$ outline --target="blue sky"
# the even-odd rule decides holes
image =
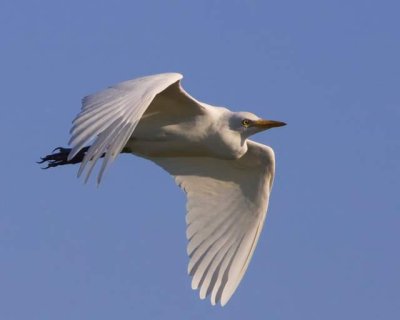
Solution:
[[[394,319],[400,317],[400,232],[400,125],[400,23],[398,17],[400,6],[397,1],[116,1],[3,1],[0,5],[0,83],[1,87],[0,130],[2,153],[0,160],[0,319],[297,319]],[[241,285],[226,307],[211,307],[208,301],[200,301],[186,273],[185,197],[166,172],[143,159],[123,155],[112,165],[99,189],[92,180],[87,186],[77,179],[74,165],[44,172],[34,162],[57,146],[66,145],[71,121],[79,110],[81,97],[117,82],[143,75],[175,71],[184,73],[183,85],[194,97],[209,103],[252,112],[264,117],[288,122],[288,126],[256,135],[255,140],[272,146],[276,152],[277,172],[266,223],[255,254]]]

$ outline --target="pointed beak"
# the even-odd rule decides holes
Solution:
[[[268,120],[254,120],[256,121],[252,121],[251,125],[255,127],[259,128],[263,130],[266,130],[271,128],[284,126],[287,124],[285,123],[280,121]]]

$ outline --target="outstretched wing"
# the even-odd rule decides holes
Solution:
[[[176,73],[166,73],[134,79],[117,84],[97,93],[88,96],[83,99],[81,111],[73,121],[73,126],[70,131],[71,137],[69,144],[73,147],[67,159],[72,159],[83,147],[93,141],[81,164],[78,174],[79,177],[87,166],[87,180],[98,159],[104,155],[104,159],[98,177],[98,184],[105,169],[119,154],[131,136],[142,117],[155,100],[155,96],[159,97],[153,109],[160,111],[165,101],[171,102],[175,109],[186,108],[200,112],[202,105],[183,90],[179,83],[183,75]]]
[[[187,214],[186,218],[188,243],[187,252],[190,258],[188,273],[192,276],[192,289],[200,289],[200,298],[203,299],[211,293],[211,301],[213,305],[220,302],[222,306],[226,304],[238,286],[246,270],[258,240],[266,215],[269,197],[274,176],[274,154],[271,148],[248,140],[248,151],[243,157],[237,160],[224,160],[212,158],[189,157],[185,158],[149,158],[175,177],[177,183],[187,194]]]

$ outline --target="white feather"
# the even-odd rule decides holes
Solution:
[[[105,153],[107,154],[112,149],[115,156],[119,153],[127,142],[130,136],[127,132],[132,133],[137,125],[142,116],[156,95],[164,90],[169,86],[181,79],[182,75],[175,73],[170,73],[145,77],[126,81],[84,98],[82,104],[82,111],[76,118],[73,123],[70,142],[73,148],[68,157],[69,161],[87,144],[95,140],[89,150],[90,157],[86,157],[86,161],[82,162],[80,172],[81,174],[90,160],[91,163],[89,169],[89,175],[97,160]],[[98,180],[101,181],[101,176],[107,165],[113,161],[116,157],[109,157],[102,169]],[[129,128],[124,131],[115,129],[124,124],[129,124]],[[118,140],[118,148],[110,148],[113,142],[116,143]],[[107,134],[100,138],[100,134],[106,130]],[[109,130],[111,126],[114,130]]]
[[[198,289],[201,300],[209,296],[212,304],[226,304],[238,286],[246,270],[257,243],[265,218],[274,175],[274,154],[271,148],[247,139],[243,140],[240,129],[234,127],[233,120],[257,116],[247,113],[235,114],[224,108],[213,107],[198,101],[185,92],[179,83],[183,75],[170,73],[145,77],[121,83],[84,98],[81,112],[73,121],[70,143],[73,147],[67,159],[72,159],[86,145],[91,144],[84,157],[78,172],[78,177],[86,171],[86,182],[100,157],[104,157],[97,179],[99,184],[106,169],[124,148],[135,154],[153,161],[175,177],[176,182],[187,194],[186,234],[188,239],[187,252],[189,256],[188,272],[192,277],[192,289]]]
[[[246,270],[256,245],[265,219],[269,195],[274,174],[274,155],[271,148],[248,140],[248,152],[241,158],[234,161],[209,158],[194,157],[188,158],[155,158],[151,159],[175,177],[177,184],[184,188],[188,198],[187,208],[188,236],[188,252],[190,259],[188,271],[193,275],[192,288],[200,288],[200,297],[203,298],[212,291],[211,302],[225,305],[236,289]]]

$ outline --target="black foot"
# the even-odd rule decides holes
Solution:
[[[42,164],[44,163],[48,166],[41,169],[46,169],[54,167],[61,165],[72,164],[80,163],[83,159],[86,152],[89,148],[89,147],[82,148],[75,157],[68,161],[67,159],[69,154],[71,150],[70,148],[65,148],[59,147],[55,149],[54,149],[52,154],[46,156],[41,158],[41,161],[37,162],[38,164]]]

